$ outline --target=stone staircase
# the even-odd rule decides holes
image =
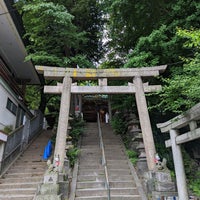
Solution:
[[[100,148],[98,130],[97,123],[87,123],[86,129],[82,139],[81,150],[79,162],[76,168],[77,172],[76,179],[76,184],[72,183],[75,188],[71,188],[70,200],[108,200],[107,191],[105,184],[105,175],[104,168],[101,163],[102,153]],[[105,155],[107,163],[109,181],[110,185],[110,190],[111,200],[146,200],[145,194],[143,192],[137,178],[135,172],[133,173],[129,162],[125,153],[124,145],[122,143],[119,135],[114,134],[111,128],[108,124],[102,124],[102,131],[103,139],[105,150]]]
[[[51,131],[43,131],[37,139],[33,141],[33,142],[26,150],[17,160],[4,176],[0,178],[0,200],[32,200],[37,190],[38,184],[42,182],[43,178],[43,175],[46,169],[46,163],[47,162],[42,159],[44,148],[46,145],[51,136]]]

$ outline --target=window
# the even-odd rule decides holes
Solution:
[[[16,115],[17,111],[17,105],[15,105],[8,97],[7,104],[6,108],[15,115]]]

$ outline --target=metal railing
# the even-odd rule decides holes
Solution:
[[[98,128],[100,143],[100,147],[102,151],[102,165],[104,166],[105,178],[105,186],[107,190],[108,200],[110,200],[111,199],[110,194],[110,185],[108,176],[108,172],[106,159],[105,152],[104,144],[103,140],[101,127],[100,122],[99,113],[97,114]]]
[[[43,125],[43,116],[41,112],[38,112],[36,116],[35,117],[31,119],[26,121],[25,125],[23,125],[19,127],[15,130],[8,136],[7,141],[5,144],[3,156],[2,160],[0,164],[0,174],[3,174],[8,168],[24,150],[27,147],[31,140],[39,134],[42,129]]]

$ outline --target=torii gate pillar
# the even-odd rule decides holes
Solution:
[[[155,147],[152,130],[150,122],[150,119],[147,107],[147,105],[144,91],[142,79],[140,76],[136,76],[133,81],[135,88],[135,94],[137,106],[140,122],[142,132],[146,155],[147,161],[148,169],[153,171],[155,167],[154,157],[156,152]]]
[[[63,80],[63,85],[61,99],[60,109],[58,125],[56,140],[55,148],[54,157],[58,159],[58,163],[59,171],[62,171],[64,163],[64,160],[66,156],[65,153],[66,155],[65,147],[66,149],[66,140],[68,124],[69,111],[70,107],[70,103],[71,89],[72,79],[69,77],[65,76]]]

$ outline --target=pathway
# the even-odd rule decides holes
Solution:
[[[43,178],[43,175],[46,169],[46,162],[42,158],[44,150],[44,148],[46,145],[51,136],[51,131],[44,131],[37,139],[33,141],[33,142],[28,148],[17,160],[4,176],[0,179],[0,199],[3,200],[32,200],[37,190],[38,184],[42,182]]]

